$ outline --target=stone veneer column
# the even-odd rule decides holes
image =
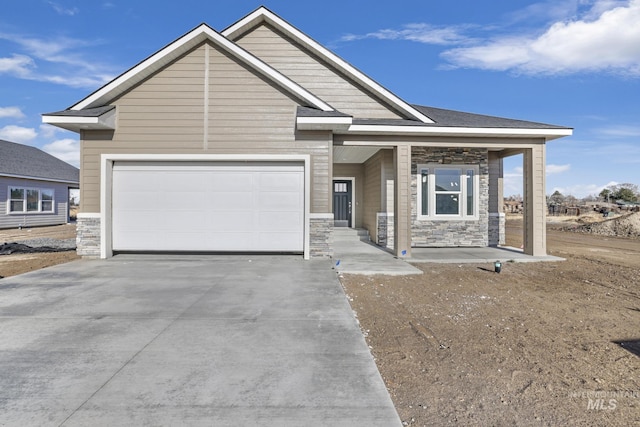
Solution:
[[[309,219],[310,223],[309,258],[327,258],[333,256],[333,239],[334,217],[333,213],[322,214],[320,213],[311,213]]]
[[[411,145],[399,145],[394,148],[394,156],[395,176],[394,197],[395,201],[394,208],[394,254],[399,257],[411,257],[411,156]]]
[[[101,223],[100,214],[89,214],[79,213],[77,216],[76,228],[77,232],[76,243],[76,251],[79,256],[92,258],[96,257],[100,257],[101,253],[100,249],[101,239]]]

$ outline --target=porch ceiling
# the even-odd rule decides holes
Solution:
[[[377,152],[384,147],[348,146],[333,146],[333,162],[336,163],[357,163],[355,164],[363,163]]]

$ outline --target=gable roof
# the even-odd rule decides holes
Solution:
[[[379,84],[347,62],[275,14],[265,7],[261,7],[221,32],[228,39],[233,40],[264,22],[272,25],[351,78],[359,84],[410,118],[425,123],[433,123],[430,118]]]
[[[81,110],[104,106],[120,95],[147,78],[199,44],[205,41],[209,41],[221,48],[257,72],[263,75],[298,98],[306,102],[311,106],[326,111],[332,111],[333,108],[302,87],[236,44],[226,38],[206,24],[203,23],[122,74],[104,86],[69,108],[71,110]]]
[[[24,145],[3,140],[0,140],[0,176],[7,176],[21,178],[62,182],[79,185],[79,169],[35,147]]]

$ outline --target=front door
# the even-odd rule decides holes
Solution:
[[[349,180],[333,180],[333,202],[334,224],[335,227],[352,227],[352,182]]]

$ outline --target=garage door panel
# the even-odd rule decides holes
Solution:
[[[299,191],[301,188],[300,173],[261,173],[260,176],[259,187],[261,191]]]
[[[258,196],[261,210],[271,210],[275,211],[288,210],[298,210],[301,202],[299,194],[295,193],[271,192],[273,193],[260,193]]]
[[[211,188],[215,188],[217,192],[236,192],[234,191],[244,192],[252,188],[254,180],[254,176],[246,173],[238,173],[218,171],[209,176]]]
[[[253,193],[251,192],[216,192],[214,193],[209,193],[207,196],[212,210],[220,211],[239,210],[246,210],[250,211],[254,208]]]
[[[262,232],[276,231],[280,232],[284,231],[295,232],[302,224],[302,219],[298,212],[261,212],[259,216],[259,225],[264,231]]]
[[[114,165],[113,180],[113,249],[139,251],[302,251],[304,238],[304,169],[302,165],[286,163],[206,163],[118,162]]]

